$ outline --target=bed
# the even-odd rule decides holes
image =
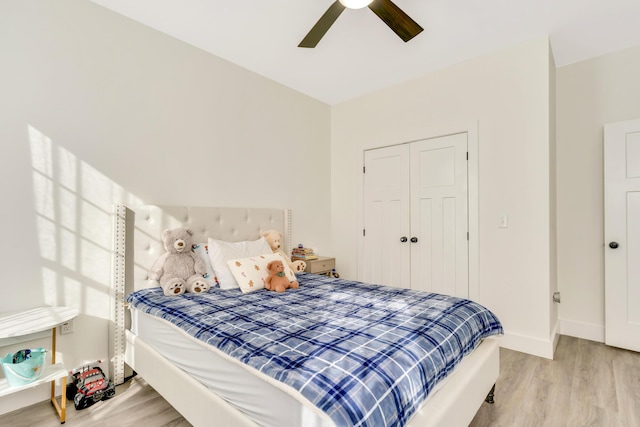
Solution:
[[[403,316],[415,307],[420,316],[436,316],[421,305],[424,293],[307,274],[297,274],[301,289],[280,294],[263,291],[244,293],[239,290],[213,289],[205,295],[189,294],[178,297],[164,297],[159,288],[149,288],[147,272],[152,263],[164,250],[158,237],[163,229],[186,225],[194,231],[194,242],[206,242],[209,237],[229,242],[253,241],[266,229],[283,230],[286,238],[290,225],[288,211],[276,209],[145,206],[133,207],[117,206],[115,214],[114,313],[111,350],[112,372],[116,383],[123,382],[129,367],[142,377],[193,425],[249,425],[311,426],[358,425],[466,426],[488,396],[492,395],[499,368],[498,336],[503,332],[499,322],[483,307],[451,297],[432,295],[430,305],[457,306],[480,311],[469,314],[470,319],[485,316],[482,323],[488,324],[486,336],[471,338],[463,344],[465,355],[455,356],[455,363],[437,360],[433,365],[442,365],[443,372],[427,371],[417,363],[417,370],[398,371],[399,380],[390,377],[396,366],[372,374],[353,364],[362,362],[366,367],[380,363],[361,357],[363,350],[326,350],[321,336],[337,337],[322,329],[339,316],[330,310],[342,304],[352,316],[349,321],[337,327],[345,337],[338,338],[343,343],[350,340],[360,343],[386,322],[387,313],[394,310],[394,317]],[[403,356],[412,358],[421,351],[420,335],[409,330],[410,335],[388,340],[397,361]],[[306,336],[321,347],[311,350],[316,365],[310,368],[310,355],[298,358],[298,349],[309,345],[299,339]],[[262,310],[266,299],[279,306],[278,317]],[[304,319],[295,334],[296,322],[286,324],[280,331],[271,330],[271,325],[287,323],[288,319]],[[369,354],[382,338],[366,341],[364,353]],[[416,377],[432,377],[425,390],[416,384]],[[253,329],[268,329],[269,340],[253,333]],[[318,313],[319,322],[312,326],[307,322],[310,313]],[[348,395],[352,389],[364,390],[365,395],[352,398]],[[236,336],[250,333],[248,342],[236,343]],[[415,397],[407,398],[401,391],[415,388]],[[451,326],[446,319],[443,329],[463,329],[468,326]],[[336,353],[327,359],[315,358],[319,353]],[[365,318],[378,319],[371,325],[359,324]],[[327,372],[335,371],[344,376],[332,379]],[[257,319],[258,325],[245,323],[250,318]],[[414,316],[401,322],[415,322]],[[284,338],[298,340],[293,345]],[[434,359],[435,349],[428,357]],[[405,401],[415,399],[411,406]],[[295,355],[288,351],[295,347]]]

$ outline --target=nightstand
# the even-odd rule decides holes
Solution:
[[[312,260],[306,260],[306,267],[305,272],[311,273],[318,274],[330,275],[333,269],[335,269],[335,258],[331,257],[326,257],[320,256],[316,259]]]

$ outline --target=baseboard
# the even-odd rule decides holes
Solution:
[[[603,325],[599,325],[563,319],[559,319],[560,325],[560,334],[593,341],[600,342],[605,342],[605,328]]]
[[[525,353],[549,359],[553,359],[554,351],[557,344],[558,335],[554,329],[553,335],[548,339],[541,339],[533,337],[516,334],[505,331],[505,335],[500,339],[500,346],[508,349]]]
[[[552,354],[555,354],[555,351],[557,347],[560,337],[561,333],[560,332],[560,323],[558,319],[556,319],[556,322],[554,326],[551,334],[552,346]]]

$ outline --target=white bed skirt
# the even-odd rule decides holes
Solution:
[[[267,427],[297,427],[302,426],[325,427],[334,427],[332,420],[306,400],[300,400],[273,384],[274,380],[265,380],[264,375],[255,370],[225,356],[218,350],[190,336],[169,322],[132,309],[132,325],[131,330],[170,362],[226,400],[258,424]]]

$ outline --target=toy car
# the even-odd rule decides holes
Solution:
[[[86,408],[99,401],[109,399],[115,395],[115,387],[112,381],[108,380],[99,366],[93,365],[86,365],[70,373],[71,377],[66,390],[66,396],[68,400],[73,400],[74,405],[77,410]]]

